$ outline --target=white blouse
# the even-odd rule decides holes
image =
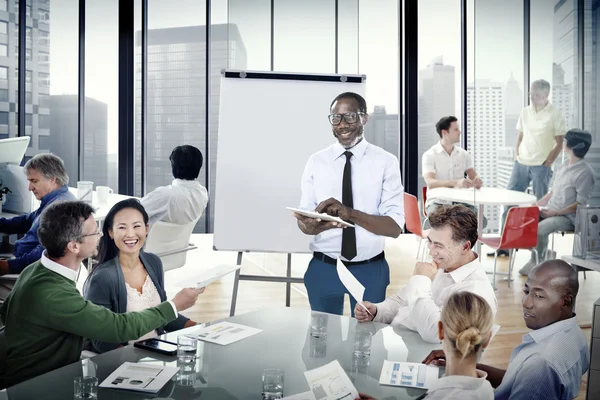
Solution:
[[[148,274],[142,287],[142,293],[138,292],[138,290],[131,287],[125,282],[127,293],[127,306],[126,311],[129,312],[141,311],[153,307],[158,306],[161,302],[160,296],[157,289],[149,275]],[[152,331],[144,335],[137,340],[129,341],[130,344],[136,341],[157,337],[158,336],[156,330],[152,330]]]

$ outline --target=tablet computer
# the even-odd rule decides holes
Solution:
[[[177,355],[177,344],[159,339],[153,338],[140,341],[134,343],[134,347],[136,347],[155,352],[167,355]]]
[[[306,217],[318,219],[325,221],[329,221],[336,222],[348,227],[354,227],[354,225],[345,221],[338,217],[332,216],[325,213],[321,213],[299,209],[298,208],[286,207],[289,210],[297,213]]]

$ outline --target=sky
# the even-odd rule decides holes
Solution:
[[[388,113],[398,113],[398,0],[339,0],[339,73],[367,74],[367,100],[370,106],[385,105]],[[468,80],[490,79],[504,84],[512,73],[523,89],[523,19],[522,0],[468,0]],[[334,0],[275,0],[275,69],[281,71],[335,73]],[[86,95],[108,104],[109,153],[117,152],[118,111],[118,0],[87,0],[86,35]],[[426,68],[433,58],[442,56],[445,63],[456,67],[457,115],[460,115],[460,70],[461,66],[460,41],[460,0],[419,0],[419,69]],[[213,0],[211,17],[213,23],[236,23],[248,52],[248,70],[266,70],[270,69],[270,0]],[[51,76],[51,94],[77,94],[78,0],[52,0],[50,4]],[[531,77],[552,80],[553,1],[531,0]],[[199,0],[180,0],[176,1],[149,0],[149,29],[183,26],[203,25],[205,21],[205,3]],[[136,29],[140,28],[141,2],[136,0]]]

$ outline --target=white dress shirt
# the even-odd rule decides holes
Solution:
[[[476,370],[478,378],[458,375],[444,376],[437,381],[431,384],[424,400],[494,400],[494,390],[487,378],[487,373],[480,370]]]
[[[171,185],[159,187],[142,198],[141,202],[150,218],[149,224],[152,225],[159,220],[176,224],[184,225],[200,218],[208,202],[208,196],[207,189],[195,180],[190,180],[174,179]]]
[[[404,223],[403,187],[401,180],[399,162],[395,156],[363,139],[363,140],[350,150],[353,154],[350,160],[352,169],[353,208],[371,215],[391,217],[402,230]],[[337,142],[327,148],[312,155],[306,164],[301,183],[302,194],[299,208],[314,211],[320,202],[333,197],[342,202],[342,181],[346,158],[343,154],[347,150]],[[367,260],[381,253],[384,248],[385,238],[370,232],[356,224],[356,234],[357,256],[351,261],[360,261]],[[323,253],[333,258],[341,258],[342,228],[327,230],[314,237],[310,245],[311,250]]]
[[[522,109],[516,128],[519,132],[523,132],[523,138],[518,150],[519,154],[517,158],[520,164],[528,166],[539,166],[543,164],[556,143],[555,136],[564,136],[566,133],[566,127],[565,118],[559,109],[549,102],[543,109],[537,111],[532,104]]]
[[[464,178],[466,171],[474,168],[473,160],[470,154],[466,150],[459,146],[454,145],[452,152],[448,154],[439,141],[422,155],[422,173],[423,177],[428,173],[435,172],[435,178],[439,180],[458,180]],[[426,207],[433,203],[442,204],[453,203],[449,201],[440,200],[428,197]]]
[[[439,343],[437,322],[440,320],[441,310],[451,295],[456,292],[466,291],[474,293],[486,300],[491,307],[494,317],[497,311],[497,301],[494,290],[477,256],[475,260],[448,273],[440,269],[433,280],[425,276],[419,275],[412,276],[407,285],[397,293],[389,297],[385,301],[376,304],[377,310],[374,321],[396,325],[400,325],[418,332],[425,341],[433,343]]]

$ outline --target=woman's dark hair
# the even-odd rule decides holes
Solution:
[[[141,203],[136,199],[130,198],[116,203],[109,211],[104,221],[102,230],[104,234],[100,240],[98,254],[98,265],[112,259],[118,255],[119,251],[114,241],[109,234],[109,229],[112,229],[115,215],[122,210],[130,208],[138,211],[142,214],[145,224],[148,224],[149,216]]]

